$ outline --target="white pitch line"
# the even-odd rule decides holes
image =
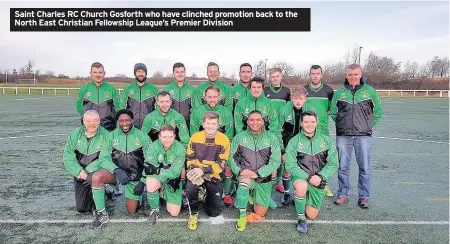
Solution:
[[[29,138],[41,137],[58,136],[67,136],[67,134],[48,134],[46,135],[40,135],[24,136],[13,136],[0,138],[0,140],[10,139],[14,139]]]
[[[400,140],[408,141],[423,142],[429,143],[446,144],[450,144],[450,142],[431,141],[416,139],[411,139],[388,137],[373,137],[376,138],[381,139]],[[31,138],[38,137],[58,136],[67,136],[67,134],[49,134],[47,135],[42,135],[24,136],[18,136],[6,137],[0,138],[0,140],[9,139]],[[333,136],[335,136],[335,134],[330,134]]]
[[[443,144],[450,144],[449,142],[432,141],[423,140],[417,139],[406,139],[402,138],[388,137],[376,137],[374,138],[382,139],[399,140],[409,141],[422,142],[432,143]]]
[[[55,97],[48,97],[32,98],[21,98],[13,99],[16,101],[33,100],[45,99],[58,98],[57,96]]]
[[[308,223],[315,224],[327,224],[350,225],[449,225],[449,221],[350,221],[328,220],[316,220],[312,221],[308,221]],[[0,224],[84,224],[91,223],[93,220],[52,220],[48,219],[46,220],[0,220]],[[144,223],[149,220],[145,218],[141,218],[139,219],[110,219],[109,223]],[[283,219],[279,220],[273,219],[268,220],[259,221],[262,223],[297,223],[297,220],[289,220]],[[158,222],[170,222],[174,223],[181,222],[187,222],[187,219],[171,218],[164,218],[162,219],[158,219]],[[222,222],[237,222],[239,219],[228,219],[224,218]],[[199,219],[198,222],[210,222],[215,221],[207,218],[205,219]]]

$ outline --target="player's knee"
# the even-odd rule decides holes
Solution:
[[[302,180],[296,180],[293,184],[296,196],[304,196],[306,194],[307,190],[307,185],[306,181]]]
[[[159,190],[159,189],[161,185],[159,181],[153,178],[147,178],[146,187],[147,185],[147,192],[154,192],[158,190]]]
[[[225,175],[227,178],[231,178],[233,175],[233,174],[230,168],[228,167],[226,167],[225,170]]]
[[[102,171],[95,171],[97,172],[93,173],[92,178],[92,185],[99,186],[99,185],[103,185],[104,180],[103,177]]]
[[[291,176],[291,174],[285,171],[283,173],[283,177],[286,178],[290,178]]]
[[[181,172],[180,177],[183,179],[185,179],[186,171],[184,167]]]
[[[273,180],[274,179],[277,178],[277,170],[275,170],[272,174],[271,176]]]
[[[173,206],[169,207],[168,205],[167,210],[172,217],[175,217],[179,215],[181,208],[181,206]]]
[[[240,176],[239,178],[239,182],[246,183],[247,185],[251,185],[251,178],[247,176]]]
[[[311,220],[315,220],[317,218],[319,211],[316,209],[312,207],[308,206],[306,206],[305,213],[306,217]]]

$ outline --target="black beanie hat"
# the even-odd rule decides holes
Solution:
[[[118,121],[118,118],[121,116],[119,115],[125,114],[129,115],[131,118],[132,119],[134,118],[133,113],[131,110],[127,109],[122,109],[120,110],[116,113],[115,120]]]
[[[134,67],[134,76],[136,73],[136,71],[140,69],[145,71],[146,75],[147,73],[147,68],[145,64],[141,63],[136,63]]]

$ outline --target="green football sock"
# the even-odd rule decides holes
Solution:
[[[246,215],[246,209],[248,204],[249,192],[249,186],[248,184],[244,182],[240,182],[238,187],[236,201],[236,207],[239,208],[240,212],[240,217],[245,217]]]
[[[148,192],[147,194],[147,198],[150,206],[152,210],[160,211],[159,210],[159,192],[158,190],[154,192]]]
[[[281,184],[282,182],[283,168],[284,168],[282,164],[277,170],[277,184]]]
[[[226,177],[224,183],[224,191],[225,195],[229,196],[231,193],[232,188],[233,184],[233,182],[232,177]]]
[[[297,214],[297,215],[298,220],[306,220],[305,214],[306,200],[305,196],[301,197],[295,195],[295,207]]]
[[[284,177],[282,178],[282,182],[285,192],[285,193],[289,193],[290,192],[291,180],[292,177],[290,176],[288,177]]]
[[[98,188],[96,188],[92,187],[92,190],[93,198],[96,208],[96,210],[100,212],[104,210],[105,210],[105,191],[104,187]]]

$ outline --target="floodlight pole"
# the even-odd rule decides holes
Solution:
[[[34,84],[36,84],[36,77],[35,70],[36,72],[35,61],[35,45],[33,45],[33,67],[34,65],[33,76]]]
[[[359,47],[359,52],[358,63],[360,66],[360,63],[361,51],[363,47]]]

